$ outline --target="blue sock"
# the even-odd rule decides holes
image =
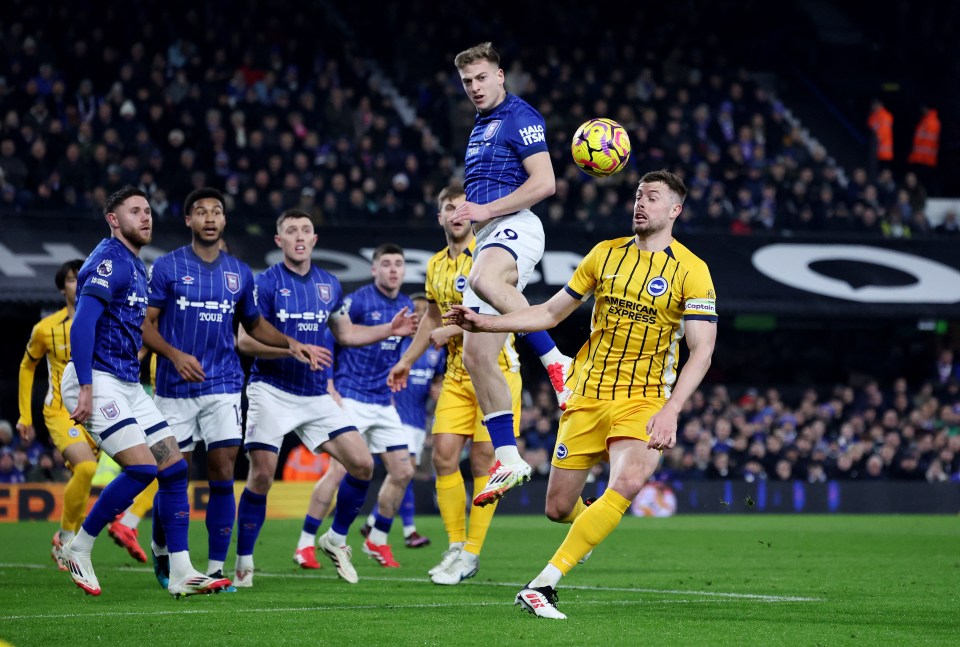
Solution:
[[[209,482],[210,493],[206,515],[206,525],[208,533],[208,552],[210,560],[225,561],[230,543],[236,512],[236,504],[232,480]]]
[[[90,535],[95,537],[121,512],[131,505],[134,498],[148,486],[156,476],[156,465],[132,465],[126,467],[105,487],[88,515],[82,524],[83,529]]]
[[[514,423],[512,411],[503,413],[497,413],[484,419],[484,423],[486,426],[493,445],[495,449],[500,447],[512,445],[516,447],[516,440],[514,434]]]
[[[411,480],[406,490],[400,506],[398,512],[404,527],[414,526],[415,505],[413,480]]]
[[[388,518],[381,515],[378,512],[375,516],[374,528],[388,534],[392,526],[393,518]]]
[[[159,547],[166,547],[166,536],[163,530],[163,525],[161,522],[162,516],[160,512],[161,506],[161,499],[158,491],[155,495],[153,506],[152,517],[153,521],[152,526],[152,539],[154,544]]]
[[[157,478],[159,486],[157,496],[160,501],[160,511],[159,518],[163,526],[163,530],[166,536],[168,552],[174,553],[188,550],[188,535],[190,516],[190,510],[187,492],[188,478],[188,467],[186,461],[182,459],[157,473]]]
[[[306,515],[303,527],[303,532],[310,534],[316,535],[320,526],[322,523],[322,519],[318,519],[309,515]]]
[[[337,504],[332,525],[332,531],[342,535],[347,535],[350,526],[358,515],[359,511],[365,500],[371,481],[358,479],[347,473],[340,483],[338,491]]]
[[[522,337],[526,342],[534,351],[538,357],[545,355],[557,347],[548,331],[537,331],[524,334]]]
[[[254,546],[265,519],[266,509],[266,495],[257,494],[245,488],[239,502],[237,514],[237,526],[238,530],[237,545],[237,555],[252,555]]]

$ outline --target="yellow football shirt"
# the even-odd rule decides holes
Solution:
[[[450,310],[450,306],[462,303],[463,293],[467,286],[467,277],[472,267],[476,241],[474,239],[465,250],[455,258],[450,258],[448,246],[431,257],[427,264],[425,290],[428,301],[437,304],[442,314]],[[462,336],[458,335],[449,340],[447,347],[448,353],[445,378],[459,381],[470,380],[469,376],[463,364]],[[514,337],[510,334],[499,357],[499,365],[504,372],[519,372],[519,358],[514,346]]]
[[[40,320],[33,329],[20,365],[19,380],[19,396],[20,422],[24,424],[32,424],[32,393],[36,366],[46,356],[48,369],[48,391],[43,406],[58,409],[63,407],[60,386],[61,379],[64,369],[70,358],[70,330],[72,321],[68,315],[67,307],[60,310]]]
[[[680,341],[685,320],[698,319],[716,322],[717,318],[714,286],[707,265],[679,242],[674,241],[663,251],[650,253],[638,249],[632,236],[600,242],[582,260],[565,289],[574,298],[585,300],[592,294],[595,298],[589,339],[578,353],[575,361],[574,392],[590,398],[610,400],[638,397],[668,397],[677,376]]]

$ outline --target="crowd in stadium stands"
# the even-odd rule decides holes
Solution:
[[[657,478],[666,479],[802,480],[812,482],[847,479],[874,480],[960,481],[960,363],[949,357],[941,365],[947,368],[916,389],[909,389],[905,379],[898,379],[886,390],[873,380],[859,386],[841,385],[824,394],[810,388],[788,402],[777,389],[745,389],[735,397],[723,386],[706,387],[691,398],[679,419],[677,447],[664,453],[665,464]],[[525,392],[521,424],[521,445],[524,457],[535,468],[534,478],[546,477],[555,446],[559,413],[549,383],[544,381]],[[7,421],[0,421],[0,483],[65,481],[68,474],[59,453],[39,441],[23,447]],[[428,460],[421,469],[429,470]]]
[[[286,207],[302,207],[326,224],[433,223],[435,193],[457,174],[473,113],[449,56],[406,64],[420,70],[418,84],[404,84],[415,114],[404,122],[400,104],[365,53],[314,37],[333,20],[316,8],[290,7],[294,18],[282,22],[263,8],[217,16],[217,30],[207,30],[202,8],[174,16],[162,3],[145,3],[143,31],[119,28],[129,17],[126,11],[107,12],[105,21],[92,26],[58,8],[25,8],[23,20],[5,22],[0,38],[0,212],[66,212],[97,218],[105,196],[125,183],[144,188],[160,221],[179,216],[182,200],[193,187],[216,186],[228,195],[231,220],[263,229]],[[684,176],[691,190],[677,230],[727,231],[738,234],[768,231],[823,231],[894,237],[960,234],[956,214],[933,228],[924,215],[926,192],[913,171],[897,178],[888,167],[870,178],[865,167],[845,171],[834,166],[823,147],[809,142],[784,105],[742,71],[722,72],[722,61],[702,50],[639,52],[631,45],[610,43],[590,58],[577,48],[562,59],[554,47],[520,47],[504,65],[509,90],[526,98],[544,114],[558,178],[557,192],[540,211],[545,219],[603,233],[621,231],[640,173],[665,166]],[[634,151],[629,171],[600,183],[579,172],[569,159],[569,138],[582,121],[598,114],[613,117],[629,129]]]

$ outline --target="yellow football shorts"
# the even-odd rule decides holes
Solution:
[[[99,452],[96,443],[84,428],[73,421],[65,408],[52,408],[44,407],[44,420],[53,442],[57,448],[62,453],[72,444],[86,442],[96,456]]]
[[[445,377],[435,411],[432,433],[449,433],[472,437],[475,442],[491,442],[488,431],[482,423],[483,415],[477,403],[473,382],[468,379],[461,381]],[[519,436],[520,426],[522,380],[519,372],[505,372],[504,375],[511,391],[514,420],[514,435]]]
[[[618,438],[634,438],[645,441],[650,439],[645,427],[652,416],[662,409],[667,400],[663,398],[635,398],[619,400],[597,400],[574,393],[567,402],[567,407],[560,420],[557,443],[552,461],[553,466],[566,469],[588,469],[602,461],[608,460],[608,447],[611,440]]]

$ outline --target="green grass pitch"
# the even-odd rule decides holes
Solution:
[[[561,582],[559,608],[570,617],[567,621],[540,620],[513,606],[515,592],[543,568],[567,530],[540,517],[505,515],[495,519],[475,578],[455,587],[433,586],[425,575],[447,543],[438,517],[420,517],[417,526],[435,541],[431,547],[412,550],[395,540],[400,569],[383,569],[361,553],[359,534],[351,537],[360,583],[352,586],[340,581],[324,556],[322,571],[299,571],[291,559],[300,524],[294,520],[267,520],[257,548],[255,588],[175,601],[158,587],[150,568],[134,562],[104,534],[98,541],[93,558],[104,594],[96,599],[85,595],[48,558],[54,523],[0,524],[0,640],[21,646],[66,644],[191,645],[733,645],[960,645],[960,518],[948,516],[799,516],[749,515],[683,516],[667,519],[627,518],[592,557]],[[206,567],[204,524],[193,522],[190,533],[195,566]],[[148,549],[149,521],[141,528],[141,544]]]

